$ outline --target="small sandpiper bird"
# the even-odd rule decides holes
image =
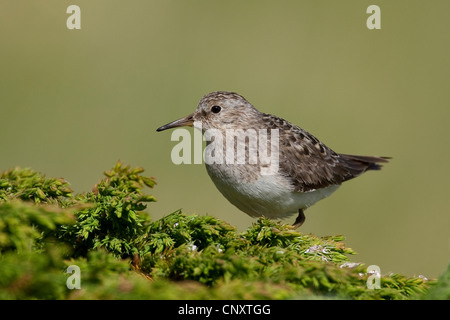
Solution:
[[[272,147],[271,152],[277,151],[277,170],[272,174],[262,174],[262,169],[267,167],[267,163],[260,161],[256,163],[226,161],[206,163],[207,172],[218,189],[232,204],[252,217],[264,216],[272,219],[285,218],[298,212],[298,215],[293,225],[296,229],[305,222],[304,210],[320,200],[332,194],[343,182],[356,177],[369,170],[380,170],[380,163],[388,162],[389,157],[347,155],[336,153],[308,132],[276,116],[260,112],[242,96],[232,92],[219,91],[207,94],[200,101],[194,113],[160,127],[157,131],[183,126],[194,126],[200,128],[204,133],[212,129],[225,135],[231,130],[240,129],[255,132],[268,131],[268,136],[272,138],[275,129],[278,137],[277,148]],[[246,144],[245,151],[250,151]],[[236,149],[234,141],[232,147]],[[236,152],[233,157],[236,161]]]

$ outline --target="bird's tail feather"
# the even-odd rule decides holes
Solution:
[[[366,156],[349,155],[345,154],[338,154],[344,162],[346,167],[349,171],[351,175],[350,179],[358,176],[368,170],[380,170],[382,166],[380,163],[385,163],[390,162],[387,160],[392,158],[390,157]]]

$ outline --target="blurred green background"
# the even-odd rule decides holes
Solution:
[[[346,244],[360,253],[351,260],[380,266],[383,275],[390,272],[435,277],[445,270],[450,258],[450,198],[449,194],[450,120],[450,1],[369,1],[272,1],[142,0],[12,1],[0,0],[0,7],[0,172],[15,166],[30,167],[49,176],[66,178],[76,192],[88,191],[118,159],[131,165],[144,167],[149,175],[157,177],[158,184],[153,193],[159,201],[148,208],[154,220],[182,207],[186,213],[211,214],[243,230],[254,220],[234,207],[216,190],[203,165],[174,165],[171,161],[171,132],[156,133],[155,128],[193,112],[203,94],[218,90],[236,91],[244,96],[261,111],[278,115],[309,131],[338,153],[393,156],[393,160],[379,172],[370,172],[359,178],[345,183],[336,193],[306,211],[307,221],[300,231],[320,235],[345,234]],[[368,30],[366,7],[375,3],[381,7],[381,30]],[[71,3],[81,7],[81,30],[68,30],[66,9]]]

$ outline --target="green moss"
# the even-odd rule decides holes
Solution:
[[[257,220],[244,232],[238,233],[232,225],[211,216],[187,215],[178,210],[158,220],[151,221],[146,210],[147,204],[157,200],[143,191],[155,186],[154,178],[143,176],[143,168],[132,168],[118,162],[90,192],[74,195],[63,179],[48,178],[30,169],[14,169],[0,174],[0,298],[13,299],[315,299],[323,298],[364,299],[393,299],[448,298],[448,270],[437,282],[395,274],[380,276],[380,289],[368,289],[367,280],[372,276],[365,265],[351,262],[349,257],[356,253],[344,245],[342,236],[322,237],[301,233],[280,222],[262,218]],[[80,266],[81,289],[68,289],[65,282],[69,275],[64,272],[70,264]]]
[[[42,242],[48,240],[48,238],[57,236],[61,228],[73,224],[75,221],[72,210],[64,209],[51,205],[41,206],[43,205],[36,205],[16,200],[9,202],[0,202],[0,254],[11,251],[18,252],[37,250],[41,247]]]
[[[63,207],[71,205],[72,192],[67,181],[62,178],[47,178],[29,168],[21,169],[17,167],[13,169],[0,174],[0,200],[6,201],[14,199],[26,200],[30,200],[36,203],[58,204],[59,206]]]
[[[450,300],[450,264],[449,264],[446,271],[439,277],[436,283],[427,294],[422,296],[423,299],[438,300]]]

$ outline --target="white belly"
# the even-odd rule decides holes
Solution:
[[[293,191],[293,187],[289,183],[287,179],[280,175],[272,175],[274,176],[256,174],[253,176],[247,176],[243,165],[230,165],[224,170],[226,165],[206,165],[209,175],[218,189],[231,203],[244,212],[253,217],[264,216],[270,218],[284,218],[298,212],[299,209],[305,209],[336,191],[339,185],[335,185],[302,193]]]

